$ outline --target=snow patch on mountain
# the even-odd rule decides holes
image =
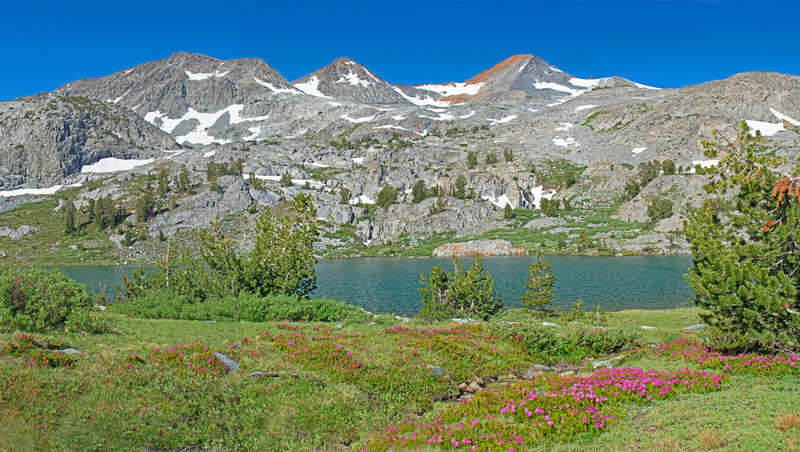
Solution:
[[[661,90],[662,88],[655,87],[642,84],[634,82],[634,85],[637,87],[645,89],[657,90]]]
[[[554,128],[554,131],[566,131],[574,127],[574,125],[570,123],[562,123],[561,126]]]
[[[444,84],[425,84],[416,86],[417,88],[435,92],[445,96],[452,96],[465,94],[468,95],[476,95],[484,84],[485,83],[468,84],[463,82],[451,83]]]
[[[301,91],[306,94],[317,97],[331,99],[333,98],[325,95],[319,91],[319,80],[317,76],[311,76],[307,82],[294,84],[293,86]]]
[[[84,165],[81,169],[80,173],[110,173],[131,170],[137,167],[146,165],[152,163],[156,159],[131,159],[127,160],[110,157],[102,159],[91,165]]]
[[[577,112],[597,107],[597,105],[583,105],[575,108],[576,113]]]
[[[533,197],[533,203],[536,209],[541,208],[541,200],[546,199],[550,200],[556,194],[556,190],[549,189],[545,190],[542,185],[538,185],[540,186],[535,187],[530,190],[531,194]]]
[[[244,108],[244,104],[235,104],[216,112],[208,113],[199,112],[190,107],[187,112],[182,117],[175,119],[169,118],[158,110],[154,112],[149,112],[145,114],[144,119],[167,133],[171,134],[176,127],[185,120],[197,120],[199,124],[193,130],[186,134],[175,138],[177,142],[182,144],[187,142],[207,145],[212,143],[227,144],[230,140],[220,140],[215,138],[208,134],[207,129],[214,125],[220,117],[226,113],[229,113],[229,124],[237,124],[242,122],[255,121],[260,121],[268,119],[269,115],[255,117],[245,118],[241,116],[241,112]]]
[[[783,123],[772,123],[760,121],[752,120],[745,120],[750,130],[751,135],[755,136],[757,131],[761,133],[762,136],[772,136],[780,132],[785,130]]]
[[[563,147],[576,146],[579,144],[573,137],[561,138],[559,137],[552,140],[552,143],[557,146]]]
[[[511,121],[517,118],[517,116],[515,115],[510,115],[499,119],[495,119],[487,118],[486,120],[491,123],[489,124],[492,125],[497,125],[506,123]]]
[[[359,86],[368,87],[374,83],[369,81],[360,79],[356,73],[351,71],[347,74],[336,81],[338,83],[342,83],[346,82],[354,86]]]
[[[277,87],[268,82],[263,81],[254,76],[253,77],[254,81],[259,84],[269,89],[276,94],[284,93],[293,94],[302,94],[298,90],[291,88],[283,88]]]
[[[405,93],[399,88],[395,86],[392,86],[392,89],[402,96],[405,99],[409,102],[415,105],[421,106],[449,107],[451,105],[445,101],[437,101],[428,96],[424,98],[421,98],[410,96]]]
[[[595,79],[583,79],[574,77],[569,80],[570,84],[583,88],[590,89],[595,87],[605,80],[605,78]]]
[[[497,206],[504,209],[507,204],[512,208],[515,206],[511,202],[507,195],[505,193],[497,197],[493,197],[488,195],[481,196],[483,200],[488,201]]]
[[[355,205],[360,203],[363,204],[375,204],[375,200],[372,199],[367,196],[362,194],[358,197],[350,200],[348,204]]]
[[[632,153],[636,154],[640,154],[641,153],[647,149],[647,147],[639,147],[632,149]]]
[[[800,126],[800,121],[798,121],[790,117],[779,112],[773,108],[770,108],[770,110],[779,120],[788,122],[793,125],[798,126]]]
[[[456,118],[451,114],[447,113],[439,113],[437,117],[427,116],[423,115],[419,115],[420,118],[424,118],[429,119],[436,121],[439,121],[452,120]]]
[[[547,82],[535,81],[533,86],[537,89],[548,89],[566,93],[574,97],[582,94],[586,90],[581,90],[570,88],[566,86],[557,83],[551,82]]]
[[[368,116],[360,118],[352,118],[347,114],[340,116],[340,118],[352,123],[363,123],[371,121],[375,119],[376,115]]]
[[[109,99],[105,102],[114,103],[119,103],[126,95],[130,93],[130,89],[125,92],[125,93],[118,97],[114,99]]]
[[[222,72],[216,71],[212,73],[194,73],[188,70],[184,72],[190,80],[196,81],[200,81],[205,80],[212,77],[217,77],[215,78],[223,77],[229,73],[229,71]]]

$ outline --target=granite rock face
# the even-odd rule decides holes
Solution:
[[[94,183],[104,176],[75,173],[102,158],[155,159],[154,163],[123,172],[81,192],[75,204],[80,208],[102,195],[127,203],[127,185],[136,178],[164,169],[172,182],[183,169],[188,172],[196,193],[171,199],[172,204],[147,225],[150,235],[170,235],[207,226],[213,219],[256,209],[277,208],[300,192],[311,195],[319,217],[333,227],[347,227],[364,243],[384,243],[401,237],[408,242],[446,232],[462,237],[508,226],[501,217],[503,207],[536,209],[544,196],[583,209],[614,209],[616,219],[647,222],[647,206],[657,197],[673,202],[673,216],[656,225],[654,234],[621,244],[608,237],[609,245],[621,253],[683,252],[687,246],[676,237],[684,216],[710,197],[702,188],[708,176],[693,174],[695,164],[709,165],[699,142],[716,128],[729,136],[742,119],[760,128],[780,154],[795,160],[800,113],[800,76],[755,71],[680,89],[656,89],[617,77],[579,79],[532,55],[516,55],[462,82],[395,85],[346,57],[291,83],[260,59],[221,60],[203,55],[179,52],[169,57],[96,78],[69,82],[53,92],[0,103],[0,192],[15,188]],[[679,174],[658,175],[624,203],[626,183],[637,179],[637,164],[669,159],[675,162]],[[219,177],[212,191],[207,171],[211,163],[223,164],[242,159],[241,174],[259,179],[259,185],[238,175]],[[524,226],[532,232],[578,234],[562,220],[538,217]],[[387,185],[398,190],[396,203],[384,209],[371,206]],[[568,167],[579,175],[567,185],[554,176]],[[427,199],[412,199],[419,184],[427,191]],[[2,197],[0,211],[20,202]],[[469,155],[476,156],[475,164],[466,165]],[[728,202],[731,193],[715,202]]]

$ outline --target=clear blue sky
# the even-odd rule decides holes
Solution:
[[[757,70],[800,74],[800,1],[742,1],[728,0],[682,1],[662,0],[637,1],[409,0],[288,0],[280,1],[236,0],[212,2],[204,0],[70,1],[10,0],[2,7],[0,89],[0,100],[47,91],[78,78],[102,76],[141,63],[166,57],[178,50],[197,52],[223,59],[246,57],[260,57],[291,81],[328,64],[338,56],[349,56],[392,83],[461,81],[515,53],[531,53],[572,74],[580,77],[617,75],[656,87],[675,87],[723,78],[739,72]]]

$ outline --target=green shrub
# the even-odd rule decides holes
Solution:
[[[0,273],[0,325],[21,330],[41,332],[54,329],[65,329],[98,332],[106,331],[109,326],[97,318],[90,312],[94,303],[83,285],[78,284],[72,279],[57,271],[49,271],[39,267],[4,267]]]
[[[323,322],[346,321],[363,321],[367,315],[360,307],[348,304],[343,301],[324,298],[302,298],[295,295],[272,295],[260,296],[249,293],[241,293],[237,296],[227,296],[199,301],[181,294],[174,290],[165,290],[153,289],[137,297],[118,302],[114,306],[114,310],[119,313],[142,318],[165,318],[189,320],[208,320],[261,322],[278,320],[295,321],[318,321]]]
[[[419,288],[423,306],[419,314],[423,319],[430,321],[444,320],[458,316],[473,316],[483,319],[487,319],[502,310],[502,297],[495,298],[494,287],[494,281],[489,273],[483,271],[482,264],[483,260],[482,256],[478,256],[473,259],[471,266],[465,272],[463,264],[457,257],[453,257],[452,264],[454,269],[452,273],[447,273],[438,265],[430,269],[430,277],[420,276],[420,282],[423,287]]]

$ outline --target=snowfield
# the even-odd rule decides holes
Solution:
[[[137,167],[146,165],[152,163],[156,159],[140,159],[142,160],[133,159],[127,160],[111,157],[102,159],[91,165],[84,165],[81,169],[80,173],[109,173],[132,170]]]

